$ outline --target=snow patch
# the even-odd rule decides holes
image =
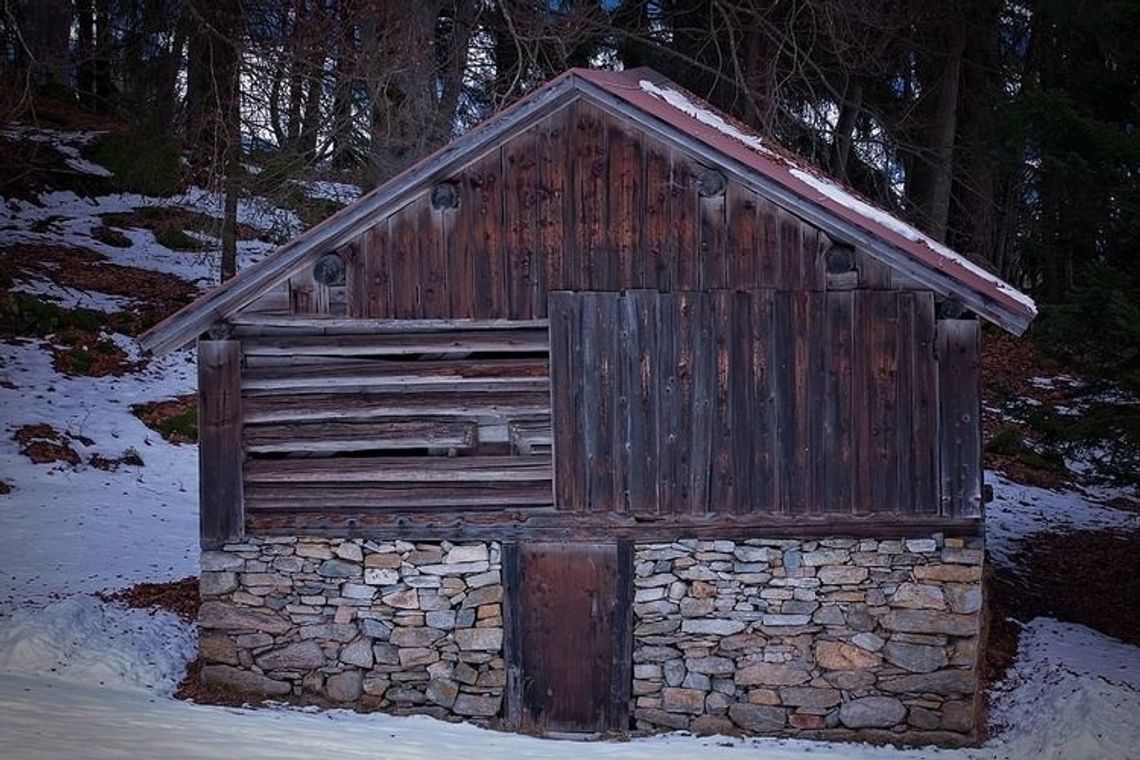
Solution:
[[[362,190],[358,185],[347,183],[319,180],[315,181],[293,180],[293,183],[301,187],[307,197],[328,200],[344,205],[351,203],[360,197]]]
[[[125,310],[133,303],[130,299],[103,293],[67,287],[48,281],[39,279],[17,282],[9,289],[13,292],[19,292],[39,296],[65,309],[75,309],[80,308],[111,313]]]
[[[746,133],[729,123],[721,116],[692,102],[683,94],[673,89],[660,87],[647,80],[640,80],[639,85],[642,90],[651,94],[690,116],[720,132],[737,140],[752,149],[768,156],[777,156],[775,152],[764,146],[762,141],[758,136]]]

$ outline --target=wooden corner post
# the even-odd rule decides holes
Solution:
[[[235,340],[211,340],[199,339],[197,346],[199,403],[199,462],[200,540],[202,549],[215,549],[226,543],[242,541],[244,535],[244,514],[242,476],[243,455],[240,380],[241,344]]]

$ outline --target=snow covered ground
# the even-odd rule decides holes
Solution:
[[[1016,664],[993,694],[993,737],[981,748],[958,750],[880,748],[861,745],[766,739],[700,738],[674,735],[616,743],[581,743],[540,740],[426,718],[278,709],[249,710],[193,705],[170,697],[194,652],[196,631],[169,613],[131,610],[99,600],[91,592],[197,573],[197,481],[195,448],[167,443],[130,413],[131,404],[172,397],[195,389],[194,357],[186,350],[152,361],[138,373],[94,379],[59,375],[43,345],[33,341],[0,345],[0,477],[13,491],[0,499],[0,758],[242,757],[257,758],[367,757],[402,758],[472,757],[597,758],[911,758],[1077,760],[1140,758],[1140,650],[1076,625],[1038,618],[1025,627]],[[87,247],[118,263],[170,272],[191,281],[210,282],[218,262],[212,255],[181,255],[160,246],[146,230],[129,231],[132,247],[117,250],[89,238],[102,213],[161,203],[210,208],[211,198],[146,199],[123,196],[89,199],[53,192],[40,205],[0,199],[0,246],[20,242],[59,242]],[[996,493],[986,521],[994,561],[1015,567],[1014,542],[1034,532],[1106,527],[1140,530],[1140,516],[1095,504],[1104,494],[1048,491],[1018,484],[990,472]],[[44,423],[93,443],[71,442],[85,462],[92,453],[114,459],[130,448],[140,453],[145,465],[106,471],[81,464],[32,464],[10,437],[19,425]],[[54,290],[51,282],[18,282],[16,288],[56,298],[65,306],[114,309],[121,305],[105,294]],[[250,223],[271,224],[249,203],[244,213]],[[248,258],[264,254],[267,245],[245,247]],[[60,144],[75,145],[80,139],[61,133]],[[49,229],[34,222],[56,217]]]

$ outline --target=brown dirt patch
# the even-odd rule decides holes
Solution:
[[[8,483],[4,481],[0,481],[0,495],[6,495],[10,494],[12,490],[12,486]]]
[[[131,448],[121,456],[116,458],[109,458],[96,454],[90,457],[88,463],[92,467],[106,471],[116,471],[122,466],[135,466],[139,467],[144,466],[144,462],[139,454]]]
[[[78,466],[81,460],[78,454],[71,446],[68,439],[73,437],[56,430],[47,424],[23,425],[16,430],[12,437],[20,446],[20,452],[37,464],[48,464],[56,462],[64,462],[72,466]]]
[[[135,228],[151,230],[160,242],[164,239],[176,239],[178,234],[188,230],[194,231],[220,238],[222,229],[222,220],[203,213],[177,207],[156,207],[137,208],[132,212],[103,214],[102,218],[107,225],[121,229]],[[259,240],[263,234],[255,228],[245,224],[238,224],[237,234],[238,240]]]
[[[163,609],[174,613],[187,622],[196,622],[201,601],[199,593],[198,577],[189,576],[178,580],[159,583],[140,583],[113,593],[102,593],[98,596],[105,601],[122,603],[129,607],[139,609]]]
[[[150,428],[160,433],[166,441],[177,444],[197,442],[197,394],[187,394],[172,399],[133,405],[130,410]]]

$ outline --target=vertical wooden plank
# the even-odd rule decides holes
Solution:
[[[583,385],[582,407],[584,427],[583,436],[586,449],[587,485],[587,502],[593,512],[610,512],[616,506],[614,440],[616,386],[619,344],[615,339],[617,327],[617,294],[603,293],[584,293],[579,296],[582,302],[582,374],[576,380]]]
[[[856,249],[856,267],[858,288],[868,290],[885,290],[891,288],[891,268],[861,249]]]
[[[290,309],[291,313],[297,315],[327,315],[329,311],[329,287],[318,283],[313,277],[311,264],[299,270],[289,277]]]
[[[853,376],[854,296],[851,291],[835,291],[827,293],[827,324],[826,341],[828,358],[826,396],[824,411],[824,452],[825,472],[822,502],[828,511],[841,514],[852,512],[855,478],[852,427],[856,389]]]
[[[566,231],[573,228],[564,222],[572,204],[566,202],[567,192],[568,144],[566,129],[570,109],[563,109],[550,116],[536,127],[536,180],[537,184],[536,205],[536,218],[538,230],[538,246],[545,263],[545,286],[551,290],[563,290],[571,287],[566,275],[564,263],[565,257]],[[537,301],[538,309],[545,313],[546,301],[544,297]]]
[[[823,253],[822,242],[825,238],[818,229],[804,222],[801,226],[801,242],[799,258],[799,289],[814,291],[822,291],[826,289],[826,272],[825,259]]]
[[[550,330],[550,366],[552,397],[553,455],[556,509],[575,512],[584,508],[582,493],[586,477],[583,455],[583,433],[580,416],[585,413],[580,404],[582,375],[580,348],[581,332],[580,298],[574,294],[563,292],[552,292],[548,299]]]
[[[340,250],[345,267],[345,290],[346,294],[345,309],[347,318],[361,318],[366,316],[367,300],[367,288],[368,280],[366,267],[369,236],[366,231]]]
[[[803,225],[799,218],[780,209],[777,216],[778,220],[779,250],[778,273],[779,288],[786,290],[803,290],[801,262],[802,258],[801,242]]]
[[[656,432],[658,472],[657,487],[657,505],[659,514],[670,514],[676,511],[678,458],[681,436],[678,426],[679,414],[679,403],[677,387],[678,352],[677,348],[678,310],[675,293],[662,293],[656,298],[657,352],[656,360],[657,376],[657,407]]]
[[[612,120],[608,132],[608,178],[609,194],[607,231],[613,271],[610,288],[617,290],[645,287],[644,268],[641,261],[641,249],[642,213],[644,209],[643,186],[642,134]]]
[[[613,498],[610,509],[620,513],[629,513],[629,481],[631,390],[628,380],[633,358],[631,351],[631,330],[625,318],[625,297],[620,293],[610,295],[608,309],[613,339],[608,347],[610,363],[611,410],[611,449]]]
[[[798,510],[802,491],[802,483],[795,481],[796,443],[796,422],[794,416],[795,374],[795,319],[793,293],[780,291],[773,294],[772,368],[776,433],[776,444],[773,470],[778,483],[780,513],[788,514]]]
[[[536,143],[536,132],[528,131],[515,137],[503,146],[504,204],[506,263],[507,316],[514,319],[527,319],[536,317],[536,304],[541,295],[544,267],[537,254],[536,193],[537,178]]]
[[[633,673],[632,664],[633,600],[634,595],[633,562],[633,544],[629,541],[618,541],[617,548],[614,599],[611,672],[609,677],[610,687],[610,696],[606,729],[610,731],[626,732],[629,728],[629,713]]]
[[[898,453],[895,448],[897,421],[897,354],[898,330],[897,299],[892,291],[864,291],[859,294],[860,300],[868,306],[859,320],[863,339],[860,348],[864,355],[861,359],[868,396],[866,407],[865,429],[861,438],[862,473],[869,481],[864,508],[873,511],[895,511],[898,505],[898,482],[897,475]]]
[[[420,282],[420,273],[419,236],[418,224],[421,206],[428,203],[426,196],[416,200],[390,217],[393,313],[395,318],[417,318],[421,317],[419,288]]]
[[[934,294],[929,291],[916,291],[914,295],[914,421],[911,442],[915,455],[915,471],[913,488],[915,512],[930,514],[939,512],[939,443],[938,364],[935,354],[936,330]]]
[[[473,318],[502,318],[506,316],[506,291],[504,249],[503,190],[501,162],[501,152],[496,150],[479,161],[472,167],[468,179],[474,205],[471,216],[472,230],[469,241],[473,273]]]
[[[790,420],[785,428],[789,436],[784,450],[790,459],[788,466],[788,512],[803,513],[811,510],[817,483],[813,482],[812,449],[811,433],[814,422],[820,411],[811,409],[811,386],[813,382],[811,361],[814,333],[813,314],[810,293],[800,290],[788,295],[790,314],[790,331],[780,335],[791,343],[788,378],[789,385],[782,408]]]
[[[669,222],[671,234],[668,258],[673,272],[673,289],[678,291],[695,290],[699,287],[700,273],[699,240],[699,199],[692,165],[683,153],[674,149],[671,153],[672,175]]]
[[[623,328],[628,334],[627,352],[624,383],[629,400],[627,427],[626,475],[629,511],[636,514],[652,513],[656,511],[657,452],[656,423],[658,413],[656,376],[658,372],[656,344],[657,338],[655,292],[645,290],[629,291],[623,299]]]
[[[781,264],[780,219],[782,213],[777,206],[762,197],[758,197],[758,240],[760,248],[756,271],[755,283],[757,287],[778,289],[784,287],[781,277],[782,268]]]
[[[733,306],[729,291],[717,290],[712,293],[712,339],[702,348],[713,353],[714,371],[712,395],[714,409],[712,435],[710,511],[718,513],[733,513],[736,500],[736,490],[733,446],[734,442],[733,429],[735,425],[732,400],[733,382],[732,373],[736,368],[732,365],[733,344]]]
[[[979,351],[980,329],[978,321],[944,319],[937,322],[938,369],[940,422],[941,515],[947,517],[976,517],[981,515],[981,438],[980,428]]]
[[[752,377],[753,366],[752,305],[752,293],[729,291],[732,309],[731,322],[732,335],[730,361],[730,417],[732,421],[732,459],[734,488],[732,509],[736,513],[744,514],[752,511],[753,490],[752,485],[753,448],[757,445],[752,389],[754,381]]]
[[[710,479],[712,455],[711,450],[714,408],[711,400],[715,386],[715,358],[710,349],[712,342],[712,303],[710,294],[703,292],[677,293],[676,300],[679,310],[676,327],[677,353],[677,449],[675,456],[676,510],[700,516],[715,508],[711,501]]]
[[[642,239],[645,254],[641,259],[642,279],[646,287],[667,291],[672,289],[674,280],[671,262],[671,248],[673,244],[671,213],[670,209],[672,194],[672,169],[668,148],[653,140],[648,140],[644,150],[645,172],[645,206]]]
[[[698,231],[699,239],[697,251],[698,259],[697,265],[700,287],[705,290],[727,288],[733,285],[728,278],[726,255],[726,194],[703,197],[698,194]]]
[[[373,318],[389,318],[393,317],[391,285],[391,252],[389,242],[389,220],[384,218],[368,231],[367,260],[366,269],[368,275],[366,315]]]
[[[824,486],[826,475],[826,463],[824,457],[826,444],[824,432],[823,414],[827,400],[827,354],[831,347],[826,343],[827,329],[826,293],[822,291],[810,291],[806,293],[809,326],[808,333],[807,401],[802,413],[808,420],[808,433],[806,457],[809,498],[808,510],[817,513],[827,511],[824,495]]]
[[[241,343],[233,340],[198,340],[197,347],[199,402],[199,482],[200,504],[200,542],[203,549],[215,549],[227,543],[240,542],[244,536],[242,419],[241,404]]]
[[[503,646],[506,675],[503,714],[506,727],[512,730],[521,730],[523,719],[523,633],[522,629],[523,611],[521,607],[522,579],[518,542],[504,542],[501,546],[501,558],[503,593],[503,615],[504,635]]]
[[[897,507],[900,512],[910,513],[914,511],[914,490],[917,452],[912,444],[914,432],[915,386],[915,355],[916,341],[914,315],[914,297],[910,292],[899,291],[896,298],[897,310],[897,351],[895,437],[893,445],[897,455],[896,475],[897,479],[896,498]]]
[[[758,285],[762,240],[762,229],[759,222],[757,198],[755,194],[736,181],[730,181],[726,191],[726,221],[727,229],[726,252],[726,287],[745,290]]]
[[[575,222],[573,236],[576,240],[578,275],[572,288],[582,290],[608,290],[612,288],[610,262],[607,253],[607,208],[609,200],[606,116],[597,108],[582,100],[575,103],[576,112],[574,124],[572,162],[575,174],[574,196]]]
[[[780,341],[774,325],[774,292],[770,290],[756,290],[746,294],[750,297],[751,379],[750,407],[752,411],[751,423],[752,433],[750,492],[750,511],[774,513],[779,511],[780,496],[777,470],[775,464],[778,452],[777,383],[777,345]]]

